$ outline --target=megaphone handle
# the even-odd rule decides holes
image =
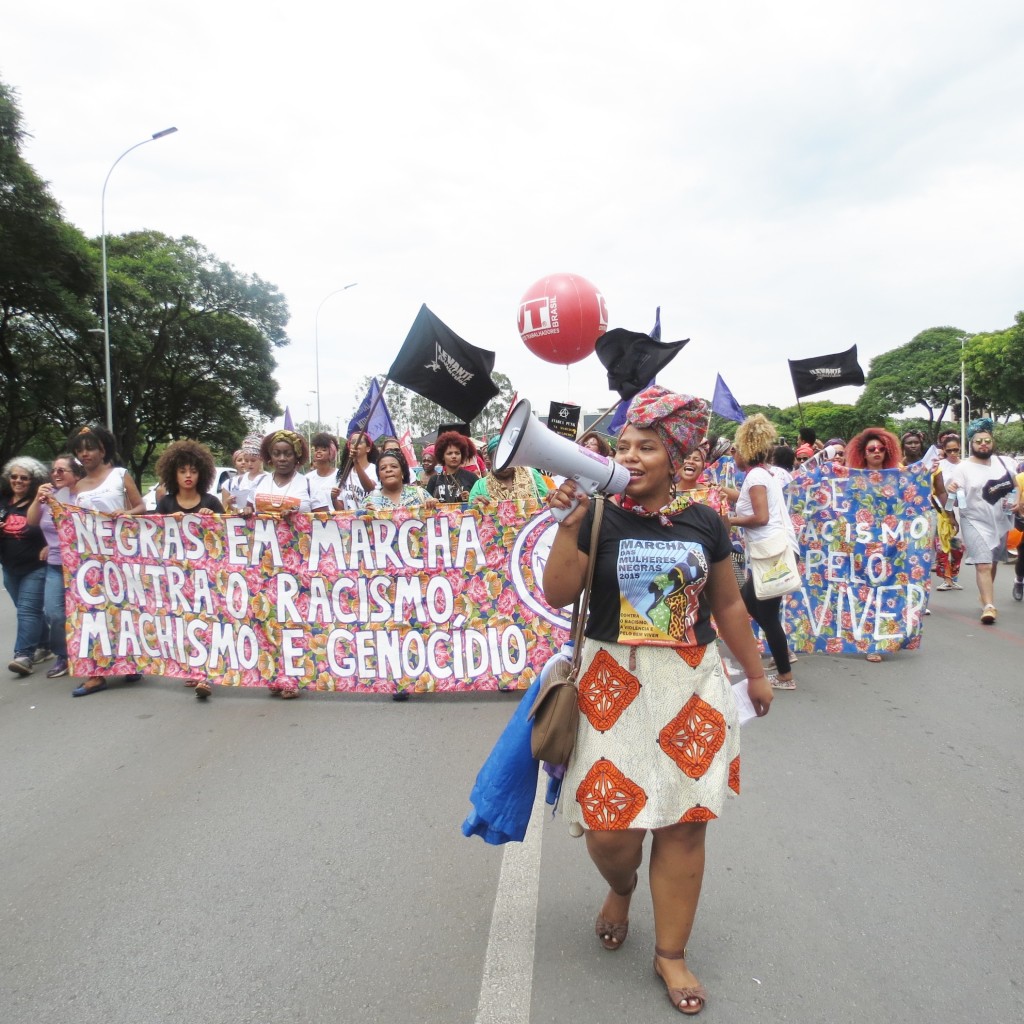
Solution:
[[[551,508],[553,518],[558,522],[564,521],[578,506],[580,502],[580,497],[587,493],[583,490],[576,486],[577,497],[573,499],[570,505],[566,508]]]

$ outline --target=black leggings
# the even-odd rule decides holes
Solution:
[[[776,665],[777,672],[781,675],[787,675],[791,669],[787,638],[781,624],[781,610],[782,598],[778,597],[765,600],[758,599],[755,594],[753,577],[749,574],[740,592],[748,613],[757,623],[762,630]]]

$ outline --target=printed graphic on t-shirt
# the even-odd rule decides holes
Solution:
[[[689,646],[697,645],[694,629],[698,616],[698,600],[708,575],[708,566],[703,548],[699,543],[680,540],[622,539],[619,544],[617,570],[620,593],[619,643],[643,641]]]

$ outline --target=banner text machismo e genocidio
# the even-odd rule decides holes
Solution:
[[[387,512],[241,517],[188,514],[180,516],[116,516],[53,505],[60,535],[68,595],[69,661],[76,677],[135,672],[245,686],[281,686],[343,691],[526,689],[567,634],[565,613],[548,607],[539,593],[539,577],[554,528],[549,515],[514,501],[493,508],[401,509]]]

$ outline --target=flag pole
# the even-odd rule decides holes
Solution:
[[[371,404],[364,421],[356,426],[359,432],[365,433],[368,425],[377,407],[382,402],[386,387],[390,382],[390,378],[386,376],[382,384],[378,386],[378,394]],[[346,437],[346,444],[345,453],[339,473],[339,480],[344,480],[350,468],[351,463],[348,445]],[[376,377],[374,377],[372,382],[376,383]]]
[[[610,407],[592,424],[587,429],[587,431],[596,431],[599,424],[605,420],[616,411],[625,399],[620,398],[617,402]]]

